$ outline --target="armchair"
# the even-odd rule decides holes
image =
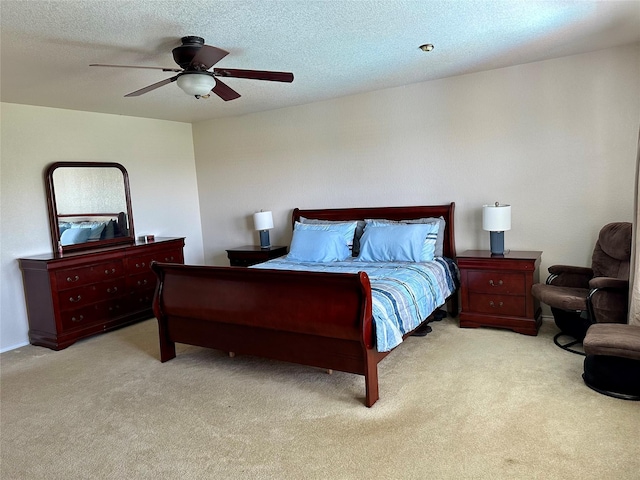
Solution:
[[[632,225],[627,222],[616,222],[605,225],[600,231],[593,253],[591,267],[585,267],[562,265],[554,265],[548,268],[550,274],[545,283],[533,284],[532,295],[551,307],[555,322],[560,331],[554,338],[554,342],[559,346],[574,353],[583,353],[570,348],[582,342],[589,327],[595,323],[627,323],[627,318]],[[570,342],[561,344],[559,338],[564,335],[574,338]]]

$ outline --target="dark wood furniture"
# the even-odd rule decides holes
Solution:
[[[74,251],[91,250],[107,246],[130,244],[134,242],[135,236],[128,173],[122,164],[111,162],[54,162],[45,169],[45,181],[51,239],[53,251],[62,251],[66,253]],[[90,221],[112,219],[117,226],[118,232],[113,237],[65,245],[61,245],[60,221]]]
[[[500,255],[492,255],[490,251],[478,250],[469,250],[457,256],[461,279],[462,308],[459,317],[461,327],[474,327],[485,326],[505,328],[527,335],[537,335],[541,322],[541,310],[539,301],[532,296],[530,287],[539,280],[539,267],[542,251],[513,251]]]
[[[157,279],[150,267],[152,261],[183,263],[184,238],[158,238],[153,242],[113,246],[90,251],[60,254],[48,254],[18,259],[23,276],[29,324],[29,338],[31,343],[57,350],[65,348],[82,338],[129,324],[152,316],[152,301]]]
[[[249,245],[226,250],[231,266],[247,267],[253,265],[267,261],[287,254],[287,246],[273,246],[266,248]]]
[[[153,305],[159,324],[160,354],[162,363],[176,357],[176,342],[259,356],[364,375],[366,390],[365,404],[370,407],[379,399],[377,365],[389,352],[377,352],[372,313],[372,299],[370,282],[366,273],[343,274],[220,267],[188,266],[154,264],[152,268],[159,278]],[[371,218],[383,218],[397,220],[444,216],[446,223],[444,255],[455,260],[454,225],[454,203],[436,206],[305,210],[294,209],[291,224],[301,217],[329,220],[351,220]],[[451,310],[457,314],[456,292]]]

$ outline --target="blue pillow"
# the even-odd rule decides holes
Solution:
[[[87,229],[90,229],[89,240],[96,240],[100,239],[101,234],[106,225],[105,222],[92,222],[86,221],[88,222],[83,222],[71,224],[72,229],[78,228]]]
[[[375,225],[390,224],[413,224],[436,223],[438,227],[434,256],[442,257],[444,254],[444,237],[446,222],[442,216],[440,217],[432,217],[416,219],[400,220],[399,221],[384,219],[366,219],[367,224],[371,223]]]
[[[88,241],[91,232],[91,228],[69,228],[62,233],[60,241],[62,246],[83,243]]]
[[[344,238],[345,244],[350,248],[353,244],[354,236],[357,225],[357,221],[322,223],[304,223],[296,221],[294,225],[294,232],[297,230],[308,230],[331,231],[337,232]]]
[[[437,233],[437,225],[431,224],[394,224],[376,225],[368,224],[365,229],[360,243],[360,254],[356,259],[360,261],[381,262],[403,261],[412,262],[424,262],[433,260],[433,253],[435,249],[435,240]],[[429,236],[433,240],[426,241]]]
[[[106,224],[100,236],[101,240],[114,238],[115,234],[115,223],[112,219],[106,223]]]
[[[350,252],[341,234],[335,231],[312,229],[294,229],[293,237],[289,253],[286,259],[295,261],[308,262],[323,262],[342,261],[350,256]]]
[[[365,224],[365,220],[356,220],[356,226],[353,238],[348,241],[348,244],[352,251],[352,256],[357,256],[359,252],[359,242],[364,230]],[[350,230],[353,221],[337,221],[331,220],[311,219],[301,216],[299,219],[300,223],[305,224],[328,225],[347,224]]]
[[[67,222],[62,222],[60,223],[59,224],[59,233],[61,236],[63,232],[68,229],[71,228],[71,223]]]

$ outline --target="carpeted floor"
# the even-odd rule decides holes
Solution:
[[[363,377],[244,356],[229,357],[222,352],[178,345],[178,357],[162,365],[159,361],[156,321],[152,320],[80,342],[61,352],[30,346],[0,355],[1,479],[363,479],[640,479],[640,404],[602,396],[585,387],[581,379],[583,357],[567,353],[553,344],[554,323],[545,321],[538,337],[525,336],[501,329],[459,329],[454,318],[432,323],[433,332],[425,337],[411,337],[379,365],[380,399],[370,410],[363,405],[364,385]]]

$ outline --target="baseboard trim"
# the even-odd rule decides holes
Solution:
[[[0,349],[0,354],[3,353],[16,349],[29,345],[29,341],[22,343],[6,347]]]

